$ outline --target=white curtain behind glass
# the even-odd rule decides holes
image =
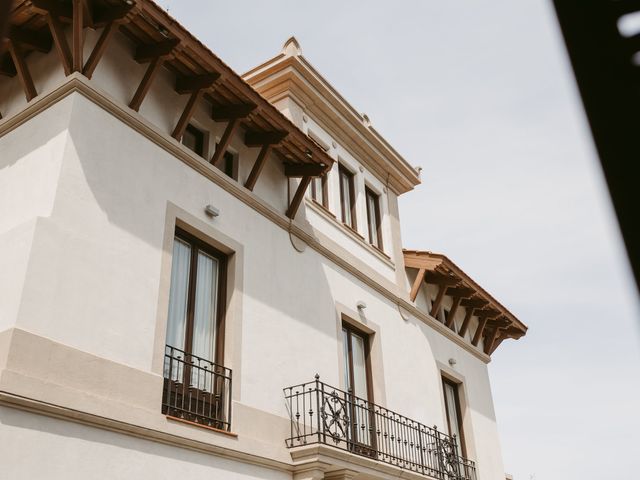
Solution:
[[[167,344],[180,349],[184,349],[185,332],[187,308],[188,288],[190,269],[191,247],[187,244],[176,237],[174,243],[171,276],[168,322],[167,327]]]
[[[169,346],[184,350],[188,292],[188,286],[190,271],[191,248],[188,244],[175,237],[173,250],[169,304],[166,341]],[[180,381],[182,377],[182,363],[176,363],[172,369],[172,379],[176,381]],[[169,376],[169,364],[165,362],[165,377]],[[173,352],[174,356],[182,355],[177,352]]]
[[[351,203],[352,201],[350,197],[350,179],[346,174],[342,173],[340,177],[340,182],[341,196],[343,204],[343,216],[342,221],[350,226],[352,224],[351,217]]]
[[[359,397],[368,400],[366,369],[365,349],[364,339],[357,335],[352,334],[352,352],[353,364],[354,394]]]
[[[218,260],[200,251],[198,255],[193,327],[193,340],[192,353],[195,355],[211,362],[215,360],[214,356],[215,342],[215,323],[217,311],[218,269]],[[192,382],[200,389],[210,391],[212,390],[212,376],[204,370],[205,366],[210,372],[212,367],[205,362],[199,362],[200,369],[193,372]]]
[[[369,235],[370,242],[376,246],[378,246],[377,230],[376,221],[377,223],[376,212],[376,208],[375,199],[371,195],[367,195],[367,211]]]

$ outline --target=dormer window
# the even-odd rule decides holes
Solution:
[[[339,169],[340,194],[341,208],[341,219],[343,223],[355,230],[357,227],[355,209],[354,174],[345,167],[340,164]]]
[[[369,235],[369,243],[381,250],[383,249],[381,224],[380,201],[379,196],[367,187],[365,190],[366,194],[367,219]]]
[[[198,155],[204,156],[204,141],[205,135],[203,131],[197,128],[191,124],[188,124],[183,135],[182,140],[183,145],[184,145]]]

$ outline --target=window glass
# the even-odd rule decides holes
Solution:
[[[352,334],[352,338],[353,376],[353,380],[354,384],[353,393],[357,396],[366,400],[368,400],[367,382],[367,375],[365,349],[365,342],[363,338],[356,334]]]
[[[215,343],[215,322],[217,310],[217,289],[218,260],[202,252],[198,252],[197,279],[196,279],[194,307],[194,333],[192,353],[198,356],[210,359],[214,358],[213,352]]]
[[[188,148],[193,151],[198,155],[203,156],[204,152],[204,132],[203,132],[192,125],[188,124],[183,135],[182,139],[182,143]]]
[[[226,151],[223,157],[223,163],[224,161],[223,169],[224,173],[229,177],[235,179],[236,177],[236,156],[232,152]]]
[[[343,344],[344,366],[345,370],[344,371],[345,385],[347,392],[350,392],[353,388],[351,384],[351,370],[349,352],[349,332],[344,328],[342,329],[343,339]]]
[[[382,249],[381,220],[379,200],[379,196],[368,188],[366,188],[366,197],[367,217],[369,240],[370,243],[380,249]]]
[[[341,220],[346,224],[355,229],[356,225],[354,214],[354,195],[353,174],[343,167],[341,165],[339,169],[340,175],[340,186],[341,208]]]
[[[222,265],[225,257],[201,241],[181,231],[174,238],[168,320],[166,341],[169,346],[179,349],[187,355],[194,355],[210,362],[216,362],[216,340],[219,318]]]
[[[456,437],[457,446],[459,455],[463,457],[463,439],[462,434],[461,419],[459,415],[460,409],[458,401],[458,386],[446,380],[443,381],[446,413],[449,434]]]
[[[356,444],[371,445],[370,430],[373,426],[374,419],[370,414],[370,400],[368,379],[369,375],[367,359],[368,350],[367,337],[354,331],[349,326],[343,326],[343,349],[345,368],[345,381],[348,392],[353,396],[349,396],[349,406],[350,414],[353,420],[350,432],[351,437]]]
[[[182,350],[184,350],[185,331],[187,312],[188,288],[190,269],[191,249],[190,245],[176,237],[174,241],[172,262],[171,279],[167,333],[167,344]]]
[[[327,196],[327,175],[325,174],[324,176],[315,178],[312,180],[311,187],[311,198],[325,207],[328,207]]]

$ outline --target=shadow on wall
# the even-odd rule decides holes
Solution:
[[[74,235],[73,242],[83,242],[88,249],[94,251],[96,264],[111,263],[123,267],[100,279],[102,291],[111,292],[115,287],[121,295],[131,297],[121,303],[139,304],[140,285],[147,284],[148,304],[156,306],[167,204],[172,203],[207,222],[212,222],[203,215],[203,207],[210,203],[219,208],[222,214],[213,221],[213,227],[244,245],[243,300],[243,344],[252,347],[252,358],[260,359],[254,376],[251,368],[243,361],[243,382],[259,381],[260,375],[270,379],[276,371],[285,383],[275,388],[312,379],[316,372],[330,378],[338,373],[334,292],[330,289],[324,257],[307,247],[303,253],[295,252],[287,232],[200,174],[130,128],[81,95],[74,95],[69,132],[77,158],[65,158],[52,221],[69,225],[70,232],[81,224],[84,230],[81,235]],[[155,328],[156,314],[135,319],[135,311],[131,310],[126,314],[137,322],[148,322],[148,330]],[[66,264],[64,275],[73,275],[72,269],[91,270],[90,264]],[[292,238],[298,247],[304,244],[300,239]],[[286,350],[288,355],[273,355]]]

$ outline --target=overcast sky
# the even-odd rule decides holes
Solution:
[[[400,198],[404,246],[445,253],[531,327],[524,340],[504,342],[494,356],[490,370],[506,470],[519,479],[597,480],[632,477],[637,474],[640,449],[640,364],[637,299],[613,214],[549,0],[348,1],[260,0],[164,0],[159,3],[240,74],[278,53],[285,39],[294,34],[300,42],[305,56],[358,111],[367,113],[376,129],[412,164],[423,166],[423,185]]]

